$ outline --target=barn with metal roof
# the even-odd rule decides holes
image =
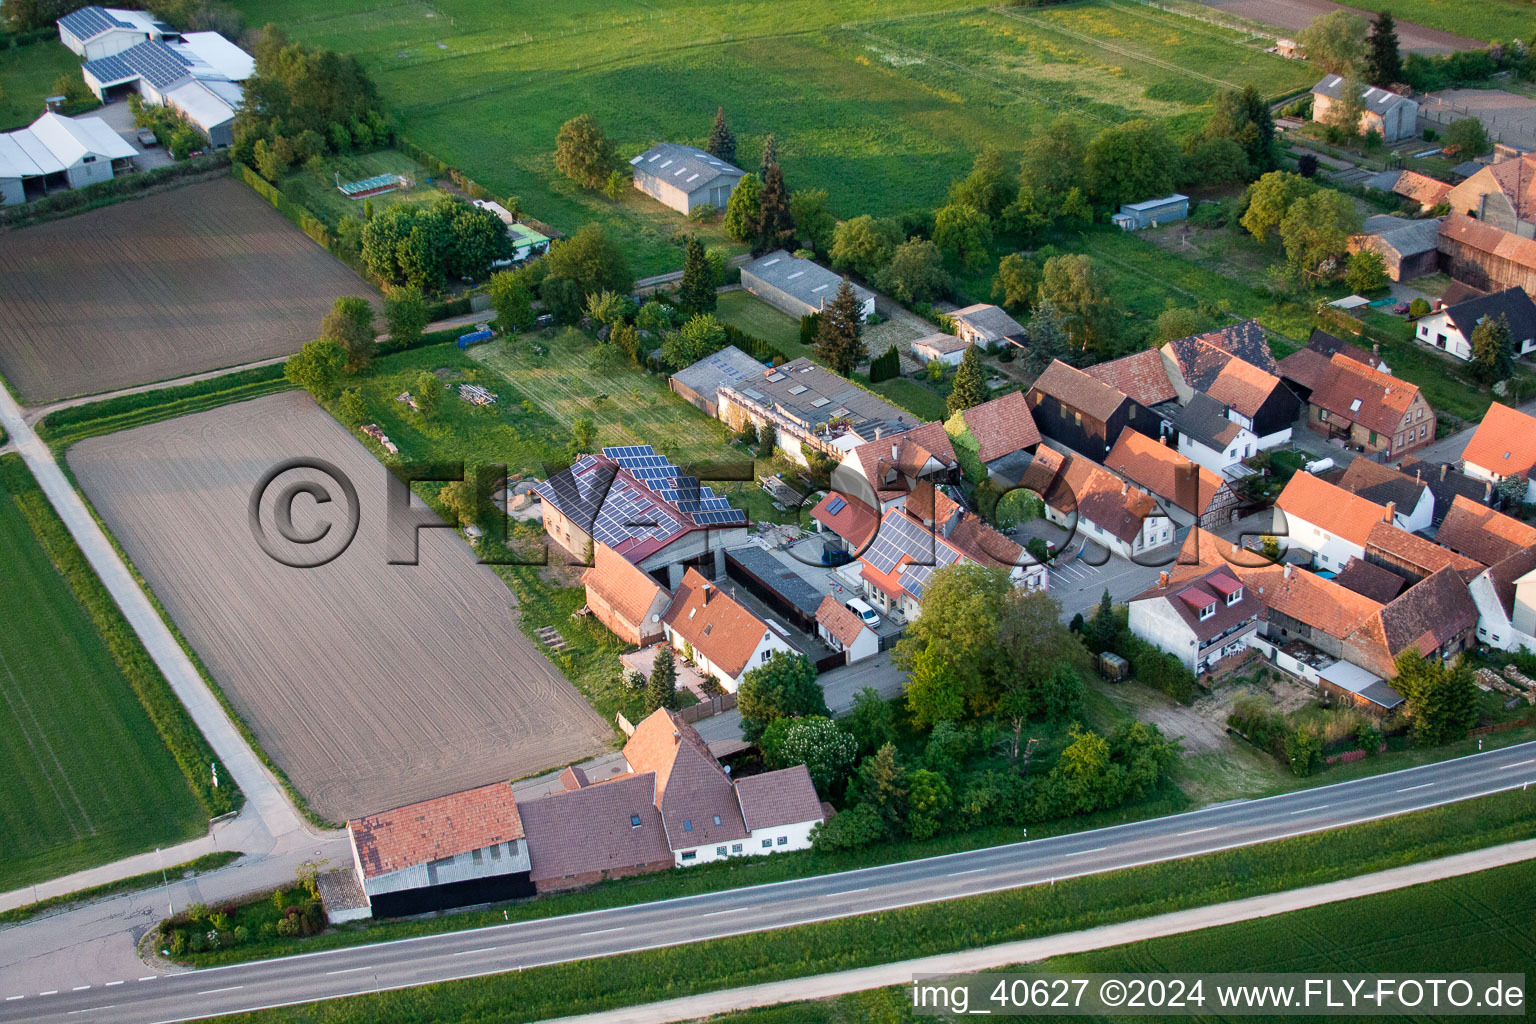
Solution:
[[[701,205],[709,204],[723,211],[732,192],[746,172],[696,147],[672,143],[659,143],[631,160],[634,187],[679,212],[690,214]]]

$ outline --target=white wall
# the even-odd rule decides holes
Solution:
[[[1426,486],[1421,492],[1421,497],[1415,508],[1406,512],[1400,508],[1394,514],[1395,524],[1410,533],[1429,528],[1433,523],[1434,496]]]
[[[1228,469],[1259,450],[1258,439],[1250,432],[1244,429],[1224,451],[1218,451],[1179,432],[1177,449],[1181,455],[1214,472],[1222,475]]]
[[[77,188],[92,184],[110,180],[113,176],[111,159],[97,155],[94,161],[78,163],[66,169],[66,176],[71,188]]]
[[[363,879],[354,840],[354,857],[365,892],[370,896],[419,888],[525,872],[530,869],[530,860],[525,840],[515,840],[489,847]]]
[[[1468,475],[1480,480],[1491,481],[1496,487],[1500,479],[1500,475],[1487,468],[1468,462],[1464,462],[1463,471]],[[1536,473],[1533,473],[1528,482],[1525,499],[1525,503],[1536,503]],[[1536,438],[1532,438],[1529,443],[1536,444]]]
[[[1281,430],[1267,435],[1259,436],[1256,443],[1259,450],[1265,450],[1290,443],[1292,436],[1292,429],[1289,425]]]
[[[1130,602],[1128,626],[1134,635],[1179,659],[1186,668],[1193,672],[1198,654],[1198,642],[1188,624],[1169,607],[1167,601],[1160,597]]]
[[[950,366],[957,366],[962,362],[966,350],[962,349],[941,353],[933,352],[922,346],[913,346],[913,354],[926,362],[930,362],[936,360]]]
[[[824,624],[817,622],[818,637],[836,651],[846,651],[848,664],[859,661],[878,653],[879,645],[878,635],[867,626],[861,628],[853,644],[845,648],[841,641],[827,630]]]
[[[1464,361],[1471,360],[1471,349],[1469,340],[1452,325],[1447,315],[1442,311],[1425,316],[1418,321],[1415,336],[1420,342],[1432,347],[1441,349]]]
[[[733,694],[738,691],[742,677],[751,669],[767,663],[777,650],[790,654],[797,653],[769,627],[756,646],[752,655],[739,675],[732,675],[712,662],[704,653],[694,647],[692,661],[701,675],[712,675],[719,679],[723,689]],[[684,654],[687,642],[682,635],[667,627],[666,632],[668,643],[680,654]]]
[[[1299,547],[1316,553],[1318,565],[1333,571],[1341,570],[1351,556],[1364,559],[1364,548],[1321,528],[1294,515],[1288,516],[1277,507],[1274,511],[1273,530],[1275,536],[1284,538],[1282,546],[1286,548]]]
[[[1479,641],[1500,650],[1512,651],[1522,647],[1536,651],[1536,595],[1532,590],[1536,588],[1536,584],[1527,584],[1518,590],[1515,614],[1526,628],[1522,629],[1510,620],[1497,596],[1492,582],[1485,573],[1472,580],[1469,590],[1479,611],[1477,634]],[[1520,589],[1525,589],[1526,605],[1522,607],[1520,603]]]
[[[0,178],[0,205],[16,205],[25,201],[25,197],[21,179],[17,178]]]

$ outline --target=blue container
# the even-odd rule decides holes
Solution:
[[[487,328],[462,335],[456,340],[458,349],[463,350],[473,345],[489,341],[494,337],[494,333]]]

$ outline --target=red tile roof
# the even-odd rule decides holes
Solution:
[[[366,878],[370,878],[439,859],[524,838],[524,826],[509,782],[500,782],[349,820],[348,827]]]
[[[1082,412],[1101,422],[1107,422],[1128,398],[1123,392],[1060,360],[1054,360],[1036,380],[1029,392],[1031,406],[1037,406],[1042,395],[1056,398],[1068,407]]]
[[[1238,623],[1258,617],[1262,609],[1261,601],[1238,579],[1232,567],[1222,565],[1191,577],[1187,575],[1150,589],[1131,599],[1133,602],[1147,600],[1163,600],[1185,623],[1198,640],[1204,643],[1216,637]],[[1200,620],[1200,609],[1212,604],[1216,606],[1215,614],[1204,620]],[[1242,588],[1242,597],[1234,604],[1227,604],[1226,595],[1236,592]]]
[[[1068,515],[1074,507],[1079,515],[1124,542],[1131,544],[1140,533],[1146,518],[1163,514],[1152,496],[1138,488],[1130,485],[1099,465],[1081,456],[1073,455],[1068,457],[1053,494],[1046,498],[1058,511]]]
[[[1435,538],[1437,543],[1486,565],[1493,565],[1528,547],[1536,545],[1536,529],[1460,495],[1456,495]]]
[[[598,542],[593,549],[593,565],[582,574],[582,582],[589,594],[595,593],[627,623],[642,625],[646,614],[659,594],[665,590],[647,573],[623,557],[606,544]]]
[[[1011,392],[964,411],[962,415],[966,426],[979,445],[978,458],[985,463],[1023,449],[1038,445],[1042,440],[1023,392]]]
[[[1302,348],[1281,359],[1278,363],[1282,378],[1293,382],[1310,391],[1315,390],[1322,381],[1329,375],[1331,368],[1330,357],[1310,348]]]
[[[817,611],[816,621],[826,628],[829,634],[835,637],[846,647],[851,647],[866,627],[859,617],[830,595],[825,595]]]
[[[673,850],[742,839],[747,835],[731,781],[694,728],[668,709],[660,709],[638,723],[624,749],[625,758],[634,773],[654,773],[656,780],[656,805],[660,812],[670,846]]]
[[[1396,598],[1408,584],[1406,580],[1385,568],[1351,555],[1347,563],[1335,576],[1334,583],[1361,595],[1384,604]]]
[[[1448,548],[1385,522],[1373,525],[1368,536],[1366,547],[1367,554],[1374,552],[1413,569],[1418,575],[1426,577],[1444,568],[1449,568],[1468,582],[1484,570],[1484,564],[1457,553]]]
[[[1348,639],[1367,650],[1384,648],[1387,658],[1371,666],[1377,673],[1389,677],[1395,674],[1395,659],[1411,648],[1426,656],[1450,644],[1475,627],[1478,620],[1478,611],[1465,583],[1451,569],[1445,568],[1416,584],[1361,623]]]
[[[1292,618],[1337,639],[1346,637],[1383,606],[1379,603],[1305,570],[1291,566],[1287,576],[1285,566],[1273,565],[1265,568],[1248,569],[1238,565],[1233,568],[1249,588],[1255,591],[1265,608]]]
[[[1461,213],[1452,213],[1443,220],[1440,231],[1440,248],[1445,251],[1447,241],[1461,244],[1515,264],[1526,269],[1536,270],[1536,240],[1525,238]]]
[[[1463,460],[1466,465],[1475,466],[1496,477],[1515,476],[1528,479],[1536,462],[1536,418],[1498,402],[1493,402],[1463,452]]]
[[[1197,516],[1205,513],[1216,496],[1226,484],[1218,475],[1180,454],[1169,446],[1132,430],[1125,430],[1104,462],[1107,468],[1145,488],[1153,494]]]
[[[1276,390],[1285,386],[1278,376],[1269,373],[1239,358],[1234,357],[1228,360],[1205,389],[1206,393],[1218,401],[1231,407],[1250,419],[1256,416],[1264,403]]]
[[[1121,358],[1086,368],[1084,372],[1120,391],[1146,406],[1151,406],[1176,399],[1177,394],[1170,379],[1161,352],[1155,349],[1146,349]]]
[[[806,767],[802,764],[780,770],[741,778],[736,781],[736,791],[747,828],[751,831],[825,819],[824,812]]]
[[[530,858],[530,878],[537,883],[603,871],[628,871],[649,866],[666,866],[675,860],[653,800],[656,780],[653,773],[623,776],[597,784],[527,802],[523,808]],[[638,826],[632,824],[632,815],[641,819]]]
[[[1438,204],[1455,187],[1447,183],[1415,171],[1405,170],[1399,176],[1392,189],[1394,193],[1417,201],[1426,209]]]
[[[956,466],[957,460],[952,443],[942,423],[936,421],[915,427],[908,431],[857,446],[852,451],[870,484],[877,492],[888,489],[894,484],[899,491],[907,488],[905,478],[915,478],[921,475],[929,460],[933,459],[946,468]],[[895,479],[888,479],[894,471]]]
[[[1331,368],[1313,390],[1310,403],[1348,421],[1357,423],[1380,434],[1390,435],[1396,432],[1419,391],[1417,387],[1398,378],[1381,373],[1341,354],[1335,354],[1330,360]]]
[[[695,569],[689,567],[663,619],[667,625],[718,668],[734,677],[742,672],[769,627],[753,613],[707,580]]]
[[[1364,547],[1374,526],[1387,520],[1387,509],[1305,472],[1297,472],[1291,479],[1274,505],[1289,517],[1295,517],[1360,546]]]
[[[834,490],[827,493],[812,510],[811,516],[846,542],[856,551],[864,546],[875,532],[879,517],[872,509],[861,500]],[[841,503],[836,512],[831,512],[831,506]]]

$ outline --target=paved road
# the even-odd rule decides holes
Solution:
[[[168,1022],[444,981],[823,921],[1157,862],[1318,831],[1529,785],[1536,777],[1536,741],[1440,763],[1299,792],[1085,832],[920,860],[652,903],[153,978],[104,978],[77,988],[0,992],[0,1022]]]

